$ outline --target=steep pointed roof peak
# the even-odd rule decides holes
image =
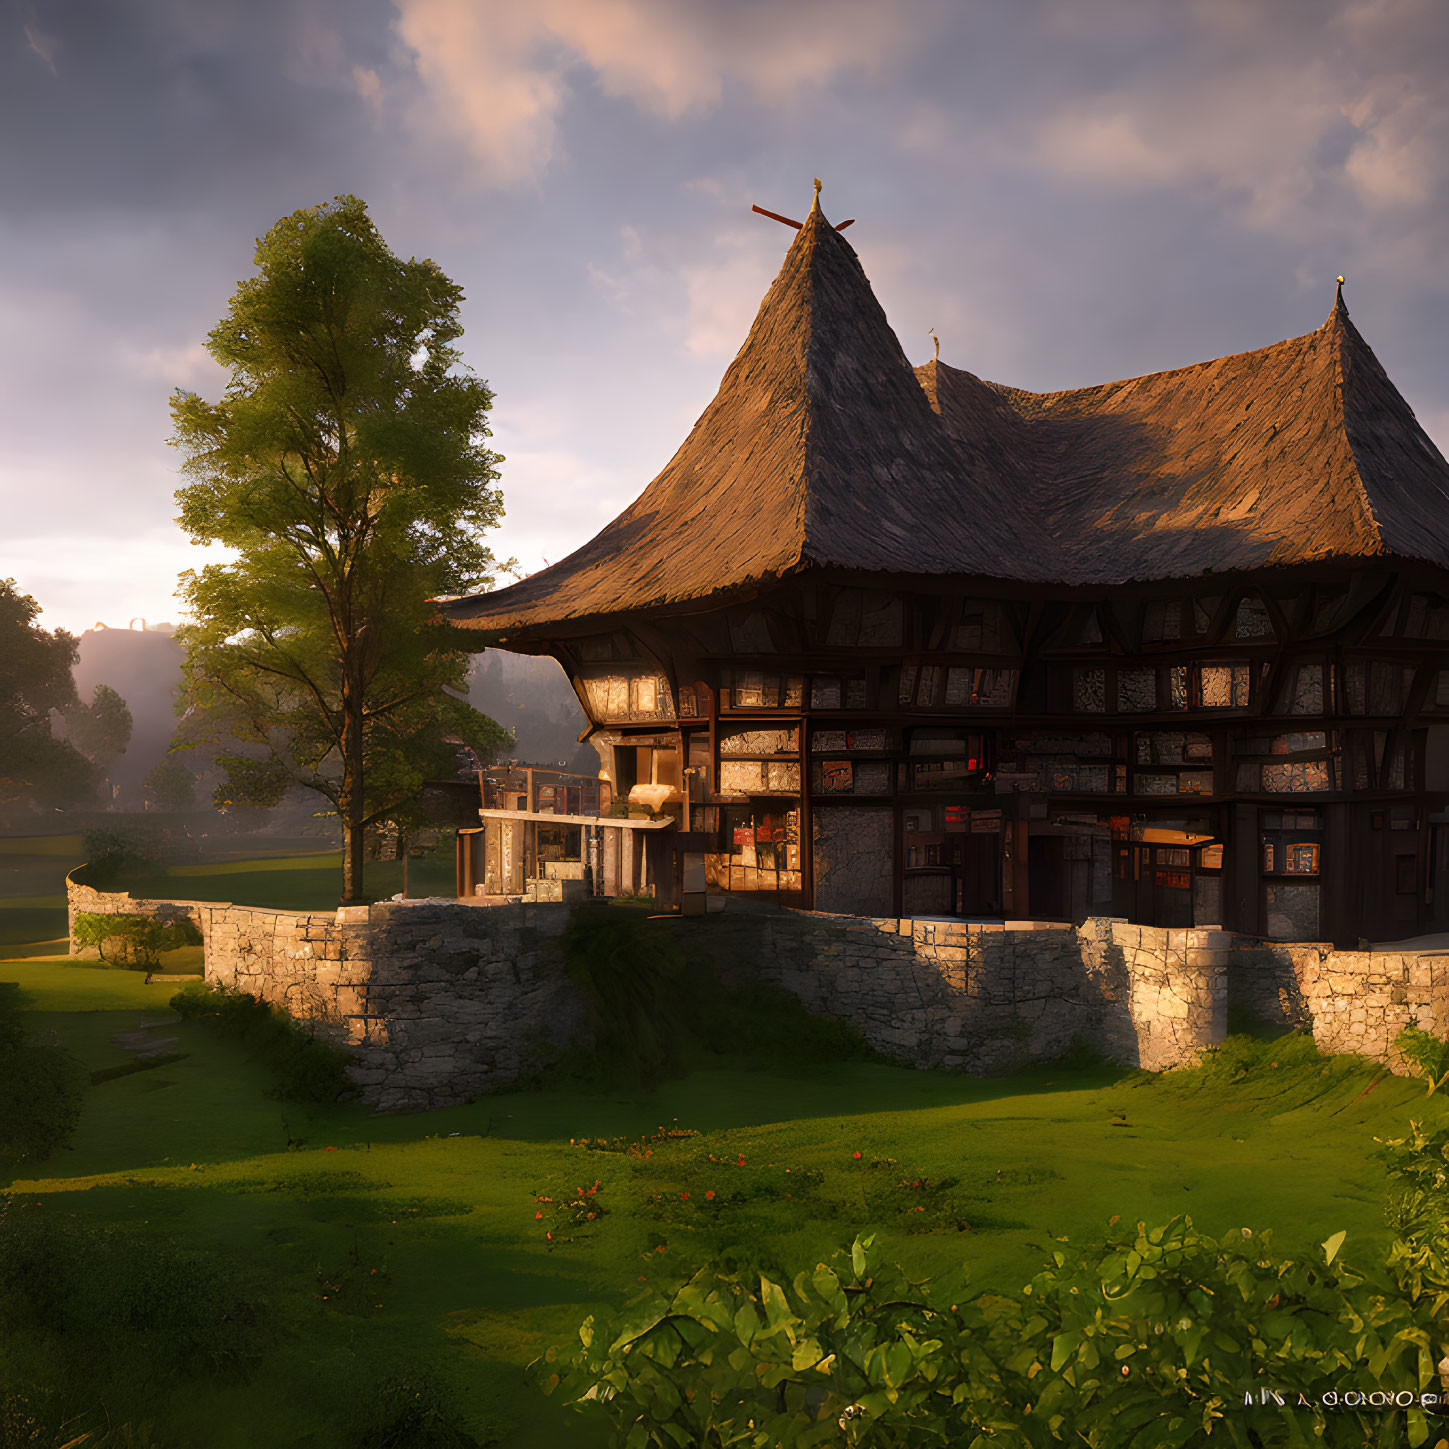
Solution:
[[[823,213],[818,189],[795,234],[747,335],[710,403],[673,459],[635,501],[580,550],[515,585],[445,606],[451,620],[477,628],[515,630],[734,595],[811,566],[885,575],[951,575],[1098,585],[1391,553],[1449,565],[1449,469],[1349,318],[1340,287],[1327,320],[1314,331],[1251,351],[1162,372],[1047,395],[990,382],[938,359],[912,369],[851,245]]]

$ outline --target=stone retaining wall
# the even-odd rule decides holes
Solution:
[[[1158,930],[1109,919],[1091,919],[1082,926],[1026,922],[997,924],[823,915],[803,912],[734,910],[680,922],[678,928],[713,957],[726,976],[757,973],[792,991],[812,1012],[849,1021],[879,1050],[922,1067],[961,1068],[983,1075],[1062,1055],[1076,1037],[1114,1062],[1157,1070],[1188,1062],[1225,1036],[1227,933],[1212,929]]]
[[[1339,951],[1327,944],[1271,942],[1237,937],[1229,954],[1229,999],[1263,1022],[1310,1031],[1322,1052],[1355,1053],[1385,1062],[1397,1071],[1404,1065],[1392,1043],[1409,1019],[1442,1037],[1449,1036],[1449,952]]]
[[[206,981],[275,1003],[357,1054],[358,1064],[349,1070],[367,1101],[380,1110],[422,1109],[461,1103],[507,1083],[528,1070],[542,1045],[566,1043],[584,1029],[585,1003],[567,979],[557,945],[570,911],[561,903],[476,907],[451,901],[386,903],[322,913],[271,910],[227,904],[135,899],[123,893],[103,893],[69,882],[71,923],[78,911],[191,918],[203,934]]]
[[[1165,930],[1097,917],[1080,926],[860,917],[784,910],[733,899],[724,913],[674,919],[669,929],[710,956],[726,979],[757,975],[789,989],[813,1012],[852,1022],[877,1049],[915,1064],[989,1073],[1059,1056],[1077,1038],[1116,1063],[1158,1070],[1189,1062],[1224,1038],[1229,1004],[1240,1005],[1265,1020],[1309,1031],[1325,1052],[1356,1052],[1399,1067],[1392,1040],[1410,1016],[1442,1035],[1449,1032],[1449,953],[1334,952],[1327,946],[1259,942],[1210,928]],[[571,910],[563,902],[481,906],[451,901],[402,902],[310,914],[184,901],[143,901],[70,882],[71,923],[77,911],[126,912],[195,920],[205,941],[205,978],[277,1003],[358,1051],[354,1076],[368,1101],[383,1110],[445,1106],[503,1085],[524,1072],[543,1043],[563,1044],[586,1030],[587,1008],[567,979],[557,942]]]

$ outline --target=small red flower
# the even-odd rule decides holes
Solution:
[[[378,1271],[376,1268],[370,1269],[370,1275],[376,1275]]]
[[[853,1154],[853,1158],[857,1160],[861,1158],[862,1155],[860,1151],[855,1151]]]
[[[536,1213],[536,1220],[541,1220],[543,1216],[541,1210]]]
[[[715,1194],[714,1190],[707,1190],[705,1194],[706,1200],[713,1200],[716,1194]]]
[[[594,1220],[597,1215],[593,1212],[589,1212],[587,1215],[587,1220]]]
[[[738,1158],[737,1165],[742,1167],[746,1165],[746,1161],[745,1157],[742,1153]]]
[[[339,1150],[334,1146],[328,1146],[322,1150],[329,1152]]]

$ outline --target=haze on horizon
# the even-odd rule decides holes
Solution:
[[[803,216],[817,174],[829,217],[858,219],[849,236],[911,360],[929,358],[934,326],[949,364],[1037,391],[1083,385],[1247,350],[1320,325],[1341,272],[1355,321],[1440,448],[1449,446],[1449,9],[1433,0],[991,0],[794,0],[255,0],[244,6],[181,0],[7,0],[0,10],[1,315],[10,344],[0,361],[0,571],[40,600],[48,628],[178,619],[174,576],[200,557],[174,524],[177,456],[166,444],[173,387],[217,395],[224,380],[202,345],[251,263],[254,239],[282,215],[346,191],[362,196],[395,252],[430,256],[466,289],[464,356],[497,393],[492,420],[509,515],[492,545],[529,572],[583,544],[659,472],[710,398],[792,236],[749,204]]]

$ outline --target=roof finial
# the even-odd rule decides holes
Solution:
[[[1345,282],[1345,277],[1342,275],[1337,276],[1336,305],[1342,303],[1343,297],[1343,289]]]
[[[940,339],[936,334],[934,326],[929,331],[928,335],[933,336],[935,351],[935,360],[939,362]]]
[[[803,223],[761,207],[756,204],[751,207],[751,211],[778,221],[797,230],[803,229]],[[818,177],[814,179],[814,195],[810,209],[811,213],[819,211],[819,195],[823,185]],[[853,224],[854,217],[835,225],[833,230],[842,231]]]

